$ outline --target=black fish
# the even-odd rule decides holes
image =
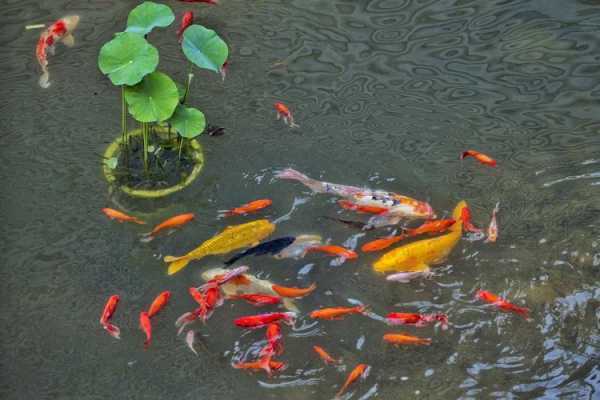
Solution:
[[[364,230],[370,230],[374,228],[370,226],[369,226],[365,223],[358,221],[342,219],[327,216],[323,216],[321,217],[327,219],[342,223],[354,228]]]
[[[258,245],[250,248],[233,256],[230,260],[225,261],[225,265],[229,266],[238,260],[246,256],[253,254],[256,256],[268,254],[276,255],[285,248],[292,244],[295,240],[295,237],[282,237],[265,242]]]

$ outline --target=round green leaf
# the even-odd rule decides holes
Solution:
[[[148,122],[163,121],[171,117],[179,101],[179,97],[177,88],[173,80],[165,74],[160,72],[154,72],[145,76],[140,83],[134,86],[127,86],[124,91],[125,97],[130,113],[137,121],[144,122]]]
[[[228,57],[228,46],[214,31],[199,25],[191,25],[184,31],[182,45],[182,49],[187,58],[198,67],[208,69],[218,73],[220,68],[224,64]]]
[[[180,104],[177,107],[174,113],[169,121],[174,129],[183,137],[191,139],[199,135],[204,131],[206,124],[205,115],[200,111],[191,107],[186,107]]]
[[[175,17],[169,6],[148,1],[146,1],[133,9],[129,14],[127,24],[126,32],[130,32],[145,35],[152,31],[153,27],[167,27],[174,21]]]
[[[158,50],[139,35],[131,33],[121,33],[110,41],[103,45],[100,51],[98,63],[101,71],[109,77],[113,84],[118,85],[134,85],[140,82],[144,76],[154,71],[158,65],[159,59]]]

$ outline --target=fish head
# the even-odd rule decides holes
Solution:
[[[67,32],[71,32],[75,30],[79,24],[80,18],[78,15],[69,15],[71,16],[66,16],[61,19],[65,22]]]

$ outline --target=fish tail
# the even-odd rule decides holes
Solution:
[[[260,361],[259,362],[260,368],[264,370],[268,375],[270,378],[272,375],[272,371],[270,367],[270,363],[272,355],[272,353],[268,353],[261,357]]]
[[[120,330],[117,326],[108,322],[103,325],[103,326],[106,331],[114,338],[116,339],[120,339]]]
[[[39,83],[40,87],[44,88],[48,88],[50,86],[49,77],[49,72],[46,67],[45,69],[44,67],[43,72],[39,79]]]
[[[178,272],[187,266],[191,260],[188,258],[184,257],[178,258],[171,262],[166,259],[170,256],[166,256],[168,257],[165,257],[165,262],[169,262],[170,264],[168,268],[167,274],[172,275]]]
[[[432,341],[431,339],[427,338],[421,338],[415,343],[422,345],[430,345]]]
[[[153,232],[146,232],[148,233],[144,233],[141,235],[140,242],[145,243],[151,242],[155,237],[153,236]]]
[[[326,192],[321,182],[310,178],[304,174],[298,171],[291,168],[287,168],[281,171],[277,171],[275,177],[279,179],[297,180],[305,185],[315,192],[319,193]]]
[[[132,222],[136,223],[137,224],[144,225],[147,223],[139,219],[134,217],[132,220]]]

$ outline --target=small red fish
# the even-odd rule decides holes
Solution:
[[[252,304],[257,306],[272,305],[281,303],[281,298],[277,296],[268,295],[262,294],[243,294],[239,295],[235,295],[228,297],[233,300],[240,299],[244,300]]]
[[[112,295],[108,300],[105,306],[100,319],[100,323],[107,332],[113,337],[120,340],[120,329],[114,325],[109,322],[116,310],[120,297],[117,295]]]
[[[414,229],[406,229],[407,234],[411,236],[415,236],[426,233],[430,234],[434,234],[443,232],[456,223],[455,219],[447,219],[443,220],[436,220],[428,221],[418,227]]]
[[[500,203],[497,203],[494,209],[493,209],[491,221],[487,232],[487,238],[485,242],[496,242],[498,234],[497,218],[497,214],[499,210]]]
[[[313,346],[313,349],[320,357],[325,363],[331,365],[340,363],[340,360],[335,359],[330,355],[322,348],[319,346],[314,345],[316,346]]]
[[[283,119],[284,122],[291,128],[299,127],[299,125],[295,124],[294,121],[293,116],[290,110],[284,104],[279,102],[275,102],[273,105],[275,109],[277,112],[277,119]]]
[[[522,316],[527,319],[529,319],[529,309],[524,307],[517,306],[506,300],[490,292],[481,290],[477,292],[477,297],[481,300],[492,304],[496,306],[503,311],[512,312],[516,313]]]
[[[339,307],[325,308],[317,310],[310,313],[310,317],[314,319],[319,319],[338,320],[343,319],[344,316],[351,314],[362,314],[366,311],[368,307],[364,305],[353,307]]]
[[[272,200],[268,199],[259,199],[261,200],[256,200],[235,208],[228,210],[220,210],[219,212],[224,216],[245,215],[251,213],[256,212],[269,206],[272,204]]]
[[[223,304],[224,300],[220,290],[221,289],[212,287],[208,289],[205,293],[206,304],[206,308],[201,310],[199,316],[203,321],[205,321],[210,318],[215,309]]]
[[[316,284],[314,283],[309,286],[310,287],[305,288],[285,287],[284,286],[272,285],[272,290],[282,297],[293,298],[303,297],[309,294],[317,288]]]
[[[383,336],[383,340],[390,343],[395,344],[421,345],[431,345],[431,339],[427,338],[422,338],[414,336],[404,333],[399,333],[397,334],[386,334]]]
[[[474,150],[467,150],[461,154],[460,159],[462,160],[466,157],[470,156],[474,158],[481,163],[485,165],[487,165],[491,167],[495,167],[497,166],[497,162],[489,156]]]
[[[408,236],[405,235],[399,235],[383,238],[377,239],[364,244],[360,249],[364,252],[371,252],[381,250],[387,248],[393,244],[397,242],[402,240]]]
[[[150,318],[147,312],[144,311],[140,313],[139,323],[140,325],[140,329],[145,333],[146,337],[146,339],[144,343],[144,347],[146,350],[149,346],[151,342],[152,336],[152,331]]]
[[[172,229],[180,227],[185,224],[195,219],[195,215],[192,213],[186,213],[169,218],[164,221],[153,228],[152,231],[143,235],[147,238],[142,241],[149,241],[153,240],[156,235],[161,231],[167,229]]]
[[[130,216],[122,212],[109,208],[104,208],[100,210],[110,219],[115,219],[119,221],[120,222],[133,222],[139,224],[146,224],[145,222],[135,217]]]
[[[151,305],[149,310],[148,313],[148,317],[151,318],[154,316],[164,308],[168,302],[169,299],[171,295],[171,291],[164,291],[157,296]]]
[[[364,379],[369,374],[370,366],[366,364],[358,364],[352,371],[349,375],[345,382],[338,393],[337,392],[336,398],[339,398],[353,382],[360,378]]]
[[[359,212],[372,214],[376,214],[376,215],[385,213],[389,211],[387,208],[378,207],[372,206],[358,205],[350,201],[346,200],[339,200],[338,203],[342,208]]]
[[[330,255],[340,257],[347,259],[354,259],[358,257],[358,254],[352,250],[340,246],[332,245],[323,245],[319,246],[309,247],[306,251],[313,252],[323,252]]]
[[[386,317],[386,322],[392,325],[405,325],[403,324],[413,325],[417,327],[423,327],[433,322],[440,322],[443,330],[447,329],[448,321],[448,317],[444,314],[440,313],[432,314],[406,313],[399,313],[389,313]]]
[[[184,31],[190,26],[193,22],[194,15],[192,11],[187,11],[183,14],[180,26],[177,31],[177,33],[178,41],[181,43]]]
[[[461,217],[465,231],[470,232],[478,233],[482,232],[482,229],[478,228],[475,227],[471,222],[471,213],[469,208],[467,207],[463,207],[461,211]]]
[[[252,329],[257,328],[263,327],[271,323],[279,321],[283,321],[289,325],[293,324],[295,320],[296,314],[292,312],[276,312],[272,313],[261,314],[252,316],[241,317],[234,320],[234,324],[239,327],[248,328]]]

